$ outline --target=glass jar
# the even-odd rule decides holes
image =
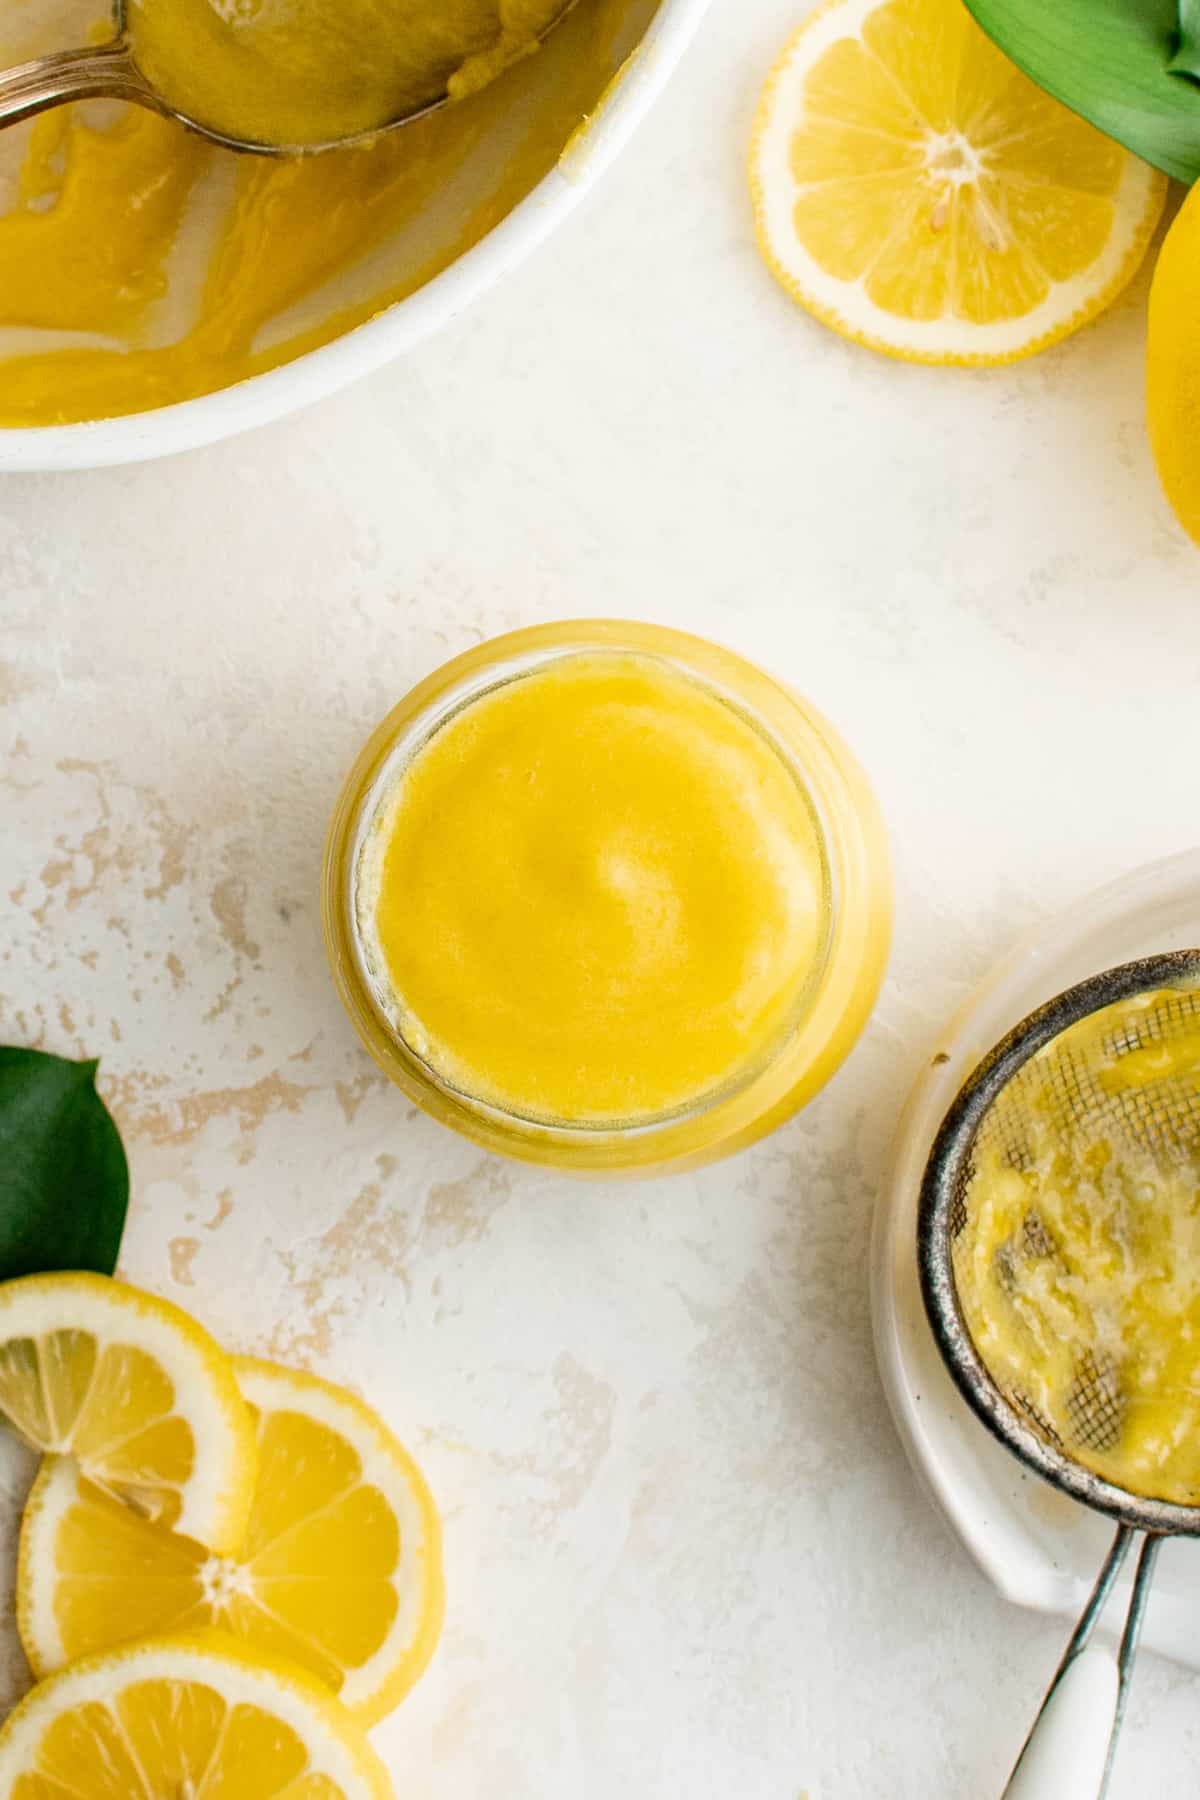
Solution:
[[[582,621],[530,628],[496,638],[452,660],[416,686],[381,723],[359,755],[344,785],[328,832],[323,877],[323,921],[334,980],[359,1035],[384,1074],[430,1115],[493,1151],[575,1172],[661,1171],[699,1165],[750,1143],[804,1105],[833,1074],[860,1035],[879,992],[891,938],[891,879],[884,829],[866,778],[835,732],[814,709],[758,668],[717,645],[675,630],[624,621]],[[381,984],[378,955],[368,951],[360,905],[367,845],[403,779],[440,731],[485,698],[554,664],[620,656],[684,679],[732,714],[779,758],[802,796],[819,865],[820,921],[811,968],[782,1027],[761,1052],[736,1065],[694,1103],[621,1118],[557,1117],[485,1096],[447,1074]],[[539,929],[531,898],[530,934]]]

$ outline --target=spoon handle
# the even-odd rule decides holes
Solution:
[[[47,55],[0,73],[0,127],[25,119],[43,110],[68,101],[98,97],[131,100],[154,104],[152,93],[135,66],[124,42],[118,41],[107,45]]]

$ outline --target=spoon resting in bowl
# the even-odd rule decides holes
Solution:
[[[575,0],[387,0],[297,0],[284,12],[259,0],[113,0],[114,37],[102,45],[47,55],[0,73],[0,128],[66,102],[95,98],[133,102],[174,120],[227,148],[265,156],[310,153],[363,142],[407,124],[484,86],[511,64],[536,49],[575,4]]]

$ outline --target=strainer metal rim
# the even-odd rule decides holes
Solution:
[[[1083,1504],[1142,1531],[1162,1535],[1200,1536],[1200,1503],[1192,1506],[1133,1495],[1082,1466],[1043,1438],[1000,1392],[974,1345],[961,1310],[951,1262],[949,1218],[980,1123],[1003,1087],[1031,1058],[1067,1028],[1108,1005],[1150,990],[1200,982],[1200,949],[1188,949],[1140,959],[1101,972],[1064,991],[1021,1021],[986,1055],[964,1082],[936,1134],[925,1167],[918,1204],[917,1261],[922,1298],[934,1339],[957,1388],[976,1416],[1025,1466]]]

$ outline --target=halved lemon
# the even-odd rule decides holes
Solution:
[[[215,1633],[147,1641],[78,1663],[34,1688],[0,1730],[0,1800],[233,1800],[392,1800],[393,1791],[384,1767],[349,1714],[309,1676],[279,1660],[250,1654],[244,1647]]]
[[[1165,492],[1181,524],[1200,546],[1200,336],[1195,329],[1200,312],[1200,183],[1192,188],[1167,234],[1155,269],[1149,304],[1147,356],[1147,414],[1151,446]]]
[[[235,1363],[241,1388],[256,1417],[259,1476],[249,1523],[236,1556],[220,1557],[144,1521],[82,1480],[70,1462],[47,1461],[32,1492],[22,1529],[18,1579],[18,1622],[27,1655],[39,1676],[114,1643],[166,1631],[218,1625],[255,1649],[281,1654],[311,1670],[365,1723],[373,1723],[397,1704],[428,1664],[441,1628],[443,1609],[440,1527],[433,1500],[417,1466],[374,1413],[353,1395],[311,1376],[243,1358]]]
[[[1041,91],[995,48],[958,0],[826,0],[792,36],[769,78],[757,114],[749,165],[758,241],[770,267],[795,300],[843,335],[899,358],[938,363],[995,364],[1029,355],[1078,329],[1112,302],[1142,262],[1165,199],[1166,179]]]
[[[70,1455],[93,1483],[140,1513],[220,1551],[241,1542],[254,1489],[255,1442],[252,1418],[240,1394],[231,1361],[197,1321],[160,1298],[101,1276],[81,1273],[26,1277],[0,1286],[0,1416],[31,1447],[43,1453]]]

